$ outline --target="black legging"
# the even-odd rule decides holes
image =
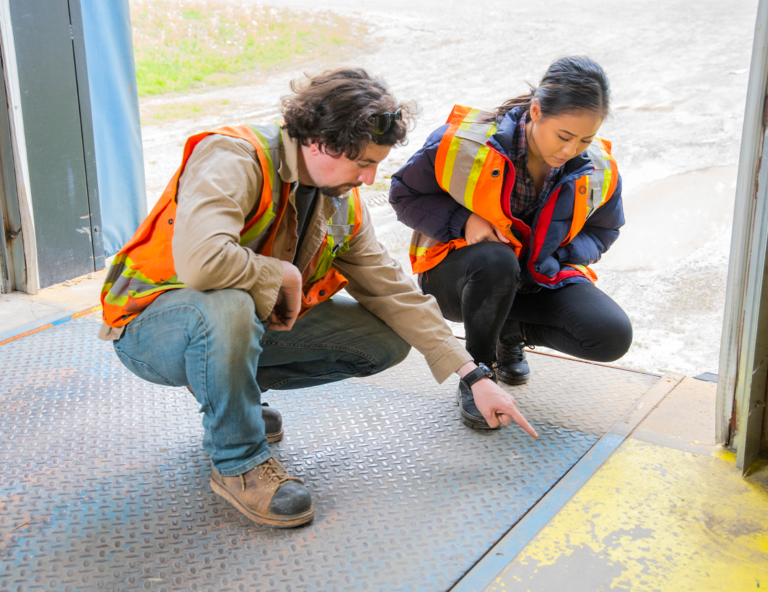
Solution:
[[[626,353],[632,341],[632,326],[626,314],[612,299],[590,283],[573,283],[557,289],[544,288],[534,293],[516,293],[521,270],[513,251],[506,245],[486,241],[450,252],[442,262],[422,275],[423,291],[435,297],[445,318],[464,323],[467,349],[476,362],[491,363],[496,359],[496,344],[499,339],[516,335],[522,326],[527,344],[544,346],[587,360],[606,362],[614,361]]]

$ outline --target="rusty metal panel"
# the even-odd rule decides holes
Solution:
[[[452,395],[456,382],[437,386],[420,355],[414,352],[403,364],[376,377],[293,391],[269,392],[265,398],[284,413],[286,437],[272,452],[309,486],[316,508],[315,522],[299,529],[280,531],[253,524],[209,490],[210,465],[201,447],[202,431],[197,403],[185,389],[156,386],[134,377],[118,363],[109,344],[95,340],[99,318],[93,314],[0,347],[0,590],[280,590],[447,590],[485,554],[597,440],[602,426],[609,426],[656,381],[655,377],[543,356],[530,355],[533,378],[524,389],[514,389],[520,408],[531,418],[542,438],[533,441],[519,428],[481,434],[461,425]]]
[[[768,101],[766,97],[768,56],[768,1],[761,0],[758,4],[738,173],[725,310],[721,346],[717,401],[717,429],[718,443],[737,448],[737,465],[745,474],[760,454],[766,402],[765,386],[768,375],[768,339],[764,325],[768,296],[763,289],[768,281],[765,271],[768,240],[768,198],[765,187],[768,177],[765,148],[768,137]]]
[[[0,59],[0,109],[0,233],[0,249],[2,260],[2,277],[0,281],[2,288],[1,292],[26,291],[26,271],[23,252],[21,219],[19,209],[13,152],[5,81],[6,71]]]

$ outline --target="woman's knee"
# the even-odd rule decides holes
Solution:
[[[592,360],[606,363],[616,361],[626,354],[630,347],[633,339],[633,331],[630,319],[623,310],[619,309],[608,319],[601,325],[599,338],[596,340],[598,345],[592,349]]]
[[[615,325],[613,342],[615,354],[614,360],[618,359],[627,353],[633,341],[633,330],[631,322],[626,313],[622,310],[622,314],[620,319],[618,319]]]
[[[514,251],[505,244],[494,242],[485,241],[469,247],[467,266],[471,279],[475,281],[491,281],[497,288],[501,283],[516,287],[518,283],[520,274],[520,265]]]

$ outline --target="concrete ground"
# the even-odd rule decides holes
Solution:
[[[28,332],[99,305],[99,294],[106,275],[106,269],[40,290],[36,295],[14,292],[7,294],[0,294],[0,344],[6,340],[16,338]]]

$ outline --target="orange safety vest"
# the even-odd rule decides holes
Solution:
[[[114,257],[101,292],[104,322],[113,327],[121,327],[129,323],[163,292],[187,287],[177,278],[172,251],[172,240],[177,206],[176,201],[179,179],[191,154],[199,142],[209,135],[218,134],[246,140],[254,146],[263,174],[263,186],[257,210],[241,229],[239,244],[266,256],[271,256],[272,248],[290,193],[290,185],[281,181],[278,172],[280,164],[279,152],[282,139],[281,125],[274,124],[265,126],[229,126],[190,137],[185,144],[182,163],[157,203],[131,239]],[[335,257],[348,250],[351,238],[358,232],[363,217],[359,193],[355,187],[350,195],[340,199],[340,206],[330,219],[323,242],[303,273],[302,316],[314,306],[330,298],[348,283],[345,277],[331,266]]]
[[[509,245],[520,259],[528,249],[536,250],[543,240],[535,240],[526,224],[511,215],[509,200],[514,182],[514,174],[503,175],[509,160],[488,144],[488,139],[498,131],[492,114],[456,104],[447,121],[449,126],[440,143],[435,160],[435,173],[438,184],[460,204],[488,221],[501,231],[510,241]],[[610,153],[611,145],[607,140],[596,138],[586,151],[594,166],[594,171],[576,179],[574,213],[569,233],[559,246],[567,245],[581,231],[588,217],[612,198],[618,179],[617,165]],[[462,238],[443,243],[414,231],[409,252],[413,273],[421,273],[435,267],[453,250],[467,246],[466,240]],[[570,265],[576,272],[594,282],[598,278],[588,266]],[[539,278],[532,269],[532,274],[539,282],[554,283],[556,279]],[[532,261],[539,256],[531,252]]]

